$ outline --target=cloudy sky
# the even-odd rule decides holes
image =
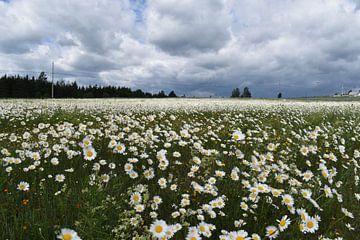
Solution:
[[[168,92],[174,88],[178,94],[190,96],[228,96],[234,87],[243,88],[247,85],[256,97],[274,97],[280,89],[284,96],[306,96],[332,94],[341,89],[341,84],[345,89],[360,87],[360,0],[354,0],[164,0],[0,0],[0,73],[35,73],[39,71],[51,72],[51,61],[55,62],[56,79],[64,78],[69,81],[75,80],[80,84],[116,85],[156,92],[162,89]]]

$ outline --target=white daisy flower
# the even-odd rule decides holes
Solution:
[[[153,237],[160,239],[164,238],[166,235],[166,231],[167,233],[168,226],[165,221],[161,220],[155,220],[150,226],[150,231]]]
[[[17,189],[21,191],[29,191],[29,187],[30,187],[29,183],[22,181],[17,185]]]
[[[57,235],[57,239],[64,240],[81,240],[81,239],[75,231],[70,229],[65,228],[61,229],[61,230],[59,235]]]

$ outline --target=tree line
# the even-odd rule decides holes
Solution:
[[[242,94],[241,93],[239,88],[236,88],[232,90],[232,94],[231,95],[232,98],[240,98],[238,97],[245,98],[251,98],[251,96],[252,96],[250,91],[248,87],[245,87]]]
[[[248,87],[245,87],[242,94],[241,93],[239,88],[235,88],[233,89],[231,94],[231,98],[240,98],[238,97],[245,98],[251,98],[252,96],[250,91]],[[277,96],[278,99],[282,98],[282,94],[280,91]]]
[[[76,82],[67,83],[62,80],[54,83],[54,98],[106,98],[110,97],[119,98],[156,98],[177,97],[176,93],[172,90],[168,95],[163,91],[154,94],[147,92],[143,92],[141,89],[133,90],[127,87],[103,86],[92,85],[86,86],[78,86]],[[0,79],[0,98],[50,98],[52,90],[52,83],[48,81],[45,72],[41,72],[37,78],[34,77],[14,75],[14,76],[3,75]]]

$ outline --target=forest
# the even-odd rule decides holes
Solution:
[[[63,80],[61,80],[54,83],[54,98],[154,98],[177,97],[177,96],[173,90],[168,95],[162,90],[155,94],[142,91],[141,89],[133,90],[127,87],[111,86],[100,86],[96,85],[80,86],[75,82],[68,83]],[[45,72],[41,72],[37,78],[33,77],[16,75],[3,75],[0,79],[0,98],[48,98],[52,97],[52,82],[49,82]]]

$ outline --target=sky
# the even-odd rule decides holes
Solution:
[[[51,61],[55,63],[55,80],[75,81],[81,85],[91,84],[124,86],[151,92],[175,90],[178,95],[195,96],[229,96],[233,88],[238,87],[242,90],[246,85],[255,97],[276,97],[280,90],[284,97],[330,95],[340,91],[342,86],[346,90],[360,86],[360,0],[165,0],[0,0],[0,74],[9,73],[37,75],[41,71],[51,72]]]

